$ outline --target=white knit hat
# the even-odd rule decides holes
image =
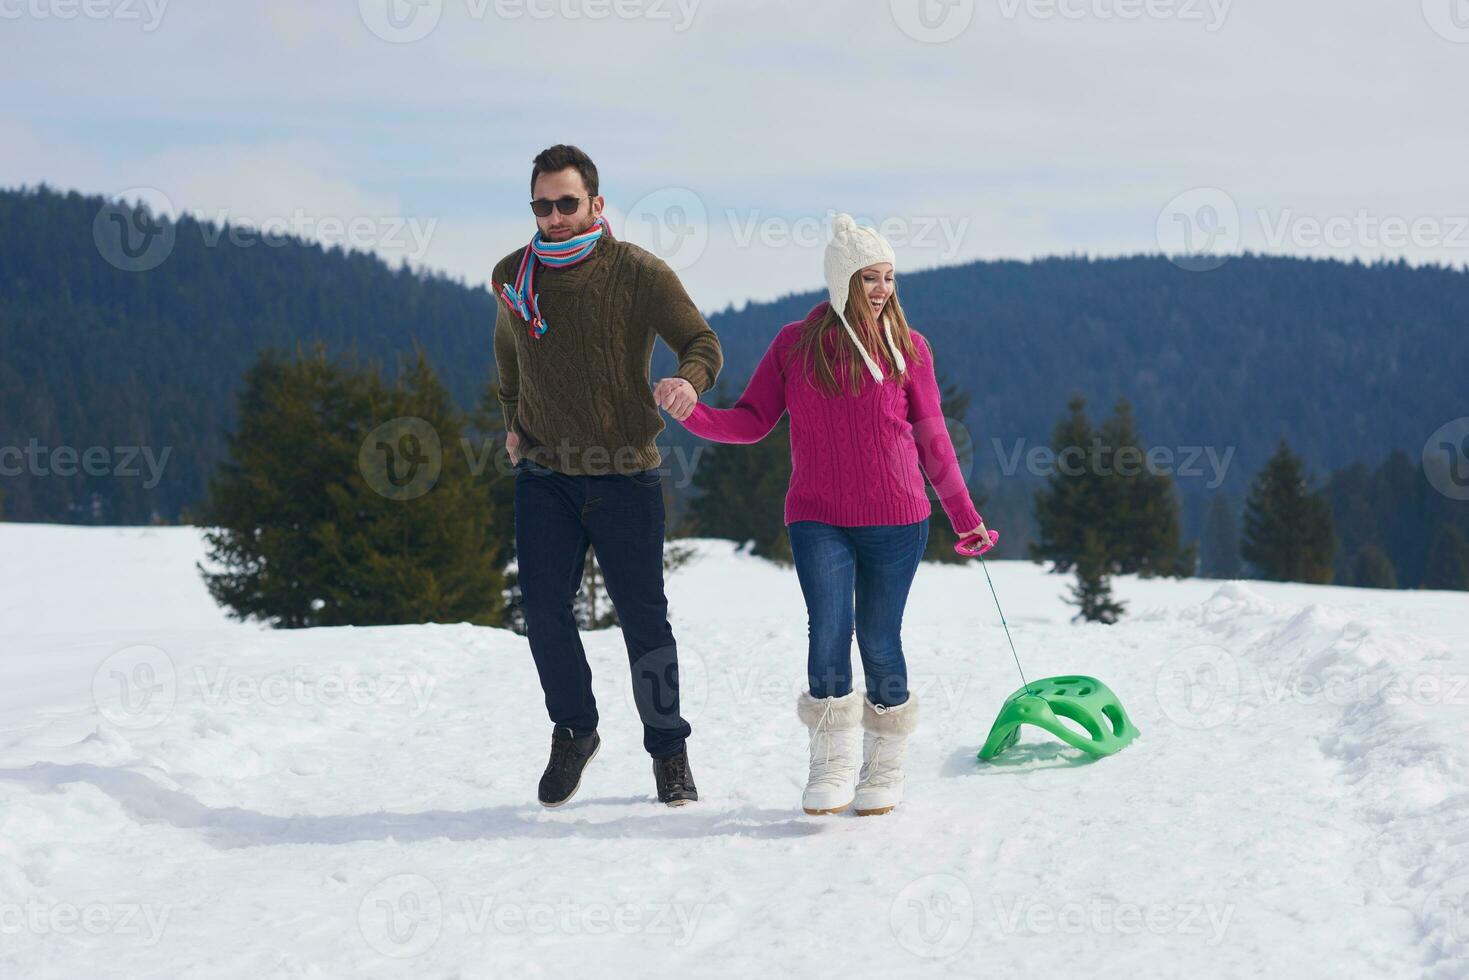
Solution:
[[[896,265],[894,250],[875,228],[859,227],[850,214],[838,213],[833,220],[833,237],[826,248],[824,266],[832,308],[838,315],[873,377],[880,384],[884,375],[861,342],[845,315],[851,277],[862,268],[884,262]],[[894,340],[890,318],[884,315],[883,320],[888,344],[899,372],[906,371],[905,361]]]

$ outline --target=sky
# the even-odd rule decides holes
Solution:
[[[985,258],[1166,253],[1203,275],[1241,251],[1466,265],[1469,243],[1469,0],[322,0],[0,0],[0,187],[45,184],[369,250],[483,285],[496,261],[530,240],[529,175],[533,155],[555,142],[576,143],[596,160],[614,234],[650,248],[671,264],[705,312],[822,287],[822,250],[837,211],[881,228],[897,250],[898,273]]]

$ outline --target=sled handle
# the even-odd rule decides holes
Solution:
[[[956,543],[954,550],[959,554],[966,557],[975,557],[985,554],[997,544],[1000,533],[996,530],[989,530],[989,542],[981,545],[979,536],[963,539]]]

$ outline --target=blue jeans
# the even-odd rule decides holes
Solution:
[[[677,647],[668,619],[663,574],[665,515],[661,478],[657,470],[593,476],[567,475],[522,458],[515,468],[515,529],[518,578],[529,643],[552,724],[569,728],[578,737],[595,731],[599,720],[589,667],[572,607],[581,583],[588,546],[593,547],[620,623],[632,672],[634,699],[644,727],[644,748],[655,758],[667,758],[682,751],[691,726],[680,716]]]
[[[863,667],[867,698],[876,705],[895,706],[908,701],[907,672],[901,642],[902,616],[911,585],[927,543],[929,525],[927,520],[907,525],[842,527],[814,521],[791,522],[787,529],[796,568],[808,611],[808,686],[813,698],[846,696],[852,689],[851,644],[854,626]]]

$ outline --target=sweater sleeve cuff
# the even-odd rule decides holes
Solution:
[[[944,508],[956,536],[962,536],[972,531],[982,523],[983,519],[966,494],[963,499],[943,502]]]
[[[688,381],[699,395],[708,391],[712,384],[707,367],[698,362],[690,360],[680,365],[674,376]]]
[[[688,417],[683,420],[681,424],[692,434],[702,438],[718,441],[715,437],[719,434],[718,427],[714,422],[709,406],[700,401],[694,408]]]

